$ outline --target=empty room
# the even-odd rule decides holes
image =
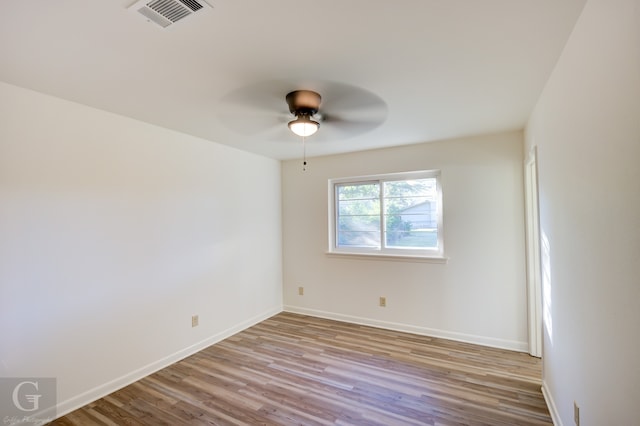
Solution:
[[[640,415],[640,308],[640,0],[506,0],[306,1],[144,0],[86,1],[6,0],[0,3],[0,418],[4,424],[115,425],[485,425],[636,426]]]

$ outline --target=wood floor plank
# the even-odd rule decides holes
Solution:
[[[289,313],[281,313],[99,400],[54,421],[53,425],[258,425],[487,425],[496,426],[519,425],[553,425],[541,391],[541,361],[526,354]]]

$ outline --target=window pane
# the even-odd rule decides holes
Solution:
[[[438,225],[437,208],[437,187],[435,178],[384,182],[385,221],[385,246],[392,248],[437,248],[438,242],[437,229]]]
[[[380,247],[380,233],[381,229],[380,218],[380,189],[378,183],[363,183],[359,184],[337,185],[337,215],[336,246],[341,247]]]
[[[436,178],[424,178],[422,179],[417,179],[393,181],[388,181],[384,183],[384,196],[387,197],[403,196],[422,195],[436,195]]]
[[[361,184],[351,184],[339,185],[337,186],[338,196],[338,200],[361,199],[378,199],[380,195],[380,192],[378,183],[363,183]]]
[[[429,248],[437,248],[438,244],[437,229],[415,229],[417,230],[401,231],[387,231],[385,234],[385,243],[387,247],[394,248],[416,248],[420,249]]]
[[[379,198],[374,199],[343,200],[338,202],[338,213],[340,216],[347,215],[352,215],[367,214],[375,211],[375,216],[379,216],[380,206],[380,202]]]
[[[338,246],[363,247],[380,247],[380,222],[379,215],[352,215],[350,216],[339,216],[338,221]]]
[[[379,216],[340,216],[338,222],[339,230],[350,231],[364,231],[379,232],[380,230]]]
[[[338,231],[338,247],[349,247],[372,248],[380,248],[380,232],[378,231],[373,232],[369,231]]]

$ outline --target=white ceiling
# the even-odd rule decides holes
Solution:
[[[376,128],[348,139],[329,131],[330,122],[307,140],[307,152],[310,156],[432,141],[468,135],[522,129],[586,0],[306,0],[208,0],[214,9],[191,16],[164,30],[127,8],[134,0],[1,0],[0,5],[0,80],[10,83],[277,159],[301,157],[301,140],[286,130],[287,107],[284,98],[288,90],[307,88],[334,94],[342,87],[356,87],[380,99],[386,108],[385,121]],[[278,130],[258,131],[249,124],[245,132],[227,118],[239,111],[228,102],[241,94],[247,116],[253,124],[272,119]],[[248,105],[254,89],[256,94],[255,105]]]

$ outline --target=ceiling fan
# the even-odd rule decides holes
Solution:
[[[296,118],[288,123],[289,129],[298,136],[305,137],[310,136],[316,133],[320,125],[320,123],[314,119],[319,110],[321,100],[321,96],[316,92],[309,90],[296,90],[287,94],[285,98],[291,112]]]
[[[219,117],[223,125],[238,133],[267,141],[287,143],[293,140],[313,135],[313,142],[338,142],[361,135],[376,128],[385,121],[387,114],[387,104],[378,96],[364,89],[343,83],[325,81],[307,82],[309,81],[294,82],[282,80],[269,80],[241,87],[227,94],[220,99]]]

